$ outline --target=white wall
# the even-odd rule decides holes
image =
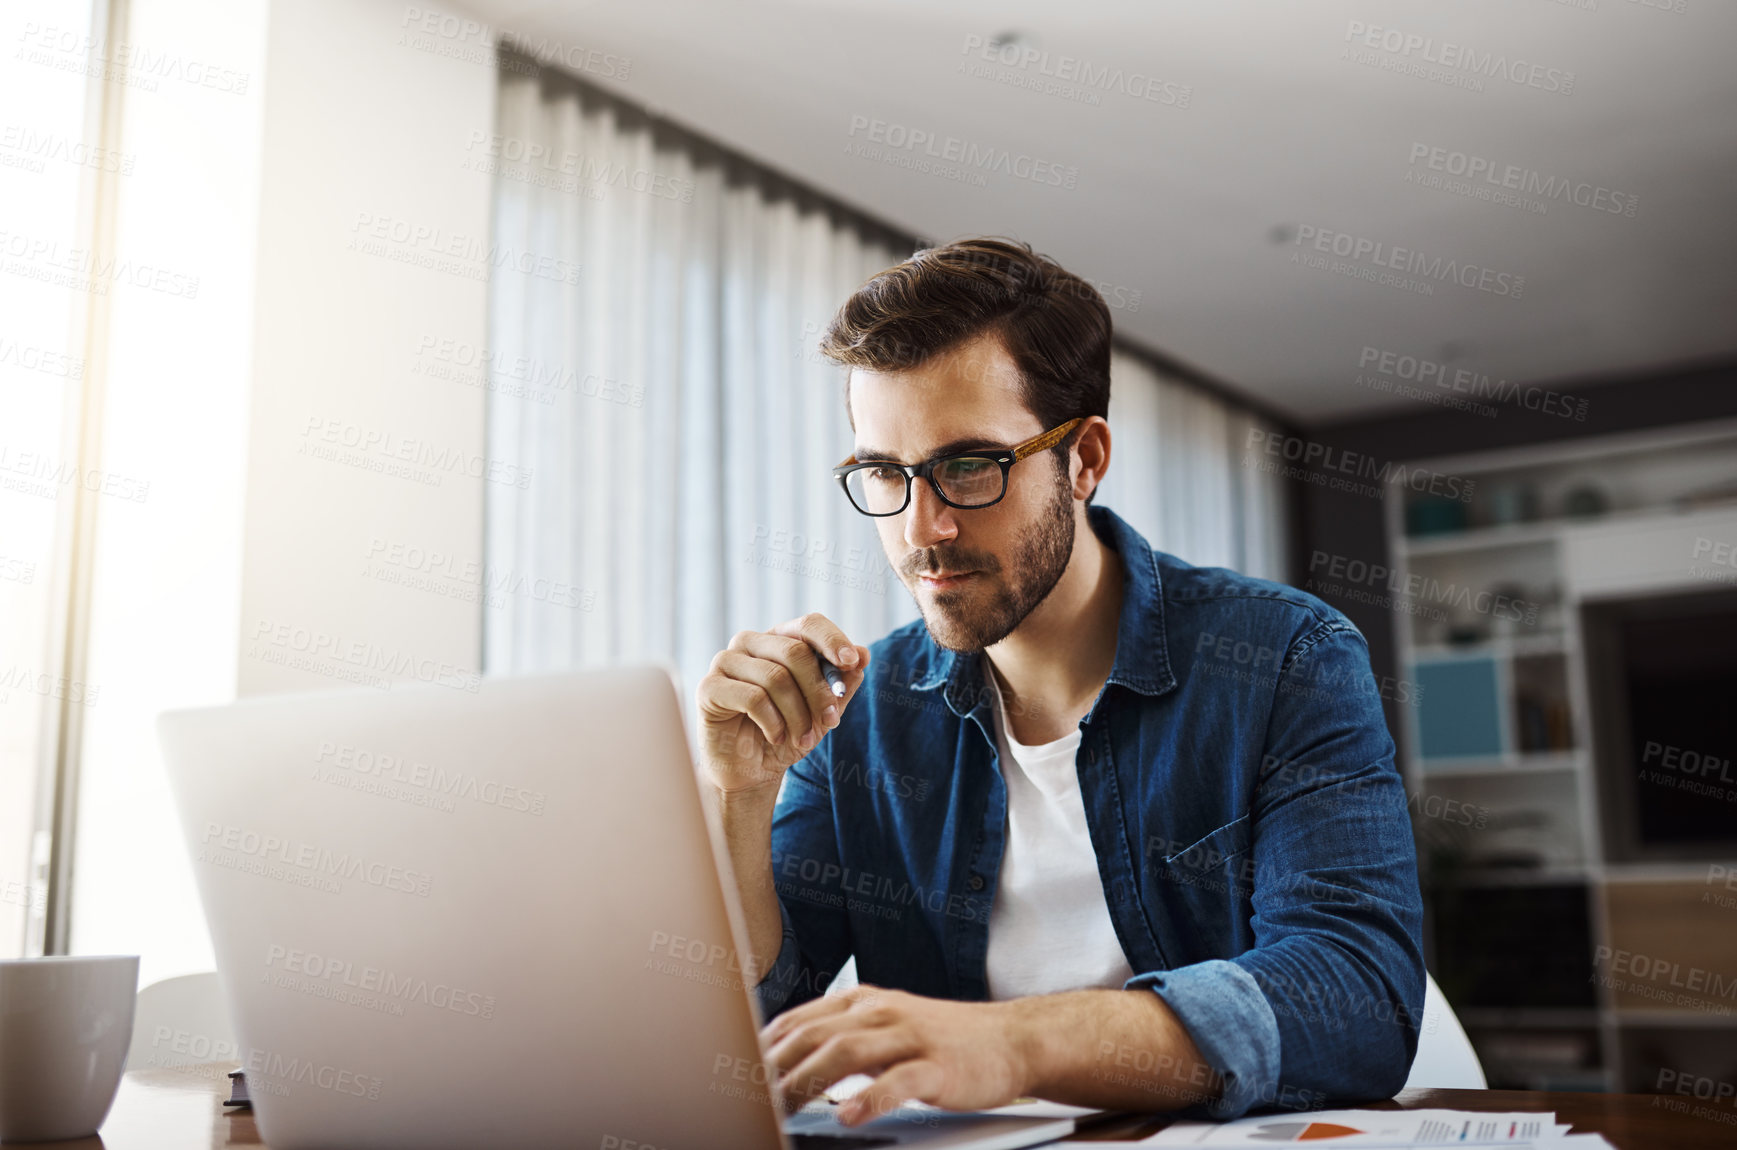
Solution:
[[[443,552],[457,565],[480,558],[484,482],[465,473],[482,460],[483,391],[417,372],[424,342],[484,342],[490,179],[463,167],[471,135],[493,122],[494,69],[401,41],[406,6],[373,0],[134,0],[132,40],[229,69],[227,86],[168,83],[127,93],[126,136],[138,162],[122,186],[118,254],[198,278],[196,297],[160,291],[116,291],[105,449],[106,469],[150,483],[148,500],[101,507],[93,600],[91,677],[104,691],[88,717],[73,893],[73,951],[140,953],[142,983],[212,966],[210,947],[155,740],[154,717],[165,708],[221,703],[243,694],[340,686],[346,673],[381,683],[431,677],[462,684],[478,665],[480,623],[475,601],[375,579],[365,572],[372,539],[403,542]],[[310,418],[342,440],[347,429],[379,436],[362,460],[384,466],[386,449],[419,455],[427,483],[305,454]],[[423,229],[418,243],[361,244],[376,219]],[[317,634],[332,636],[310,671],[272,661]],[[436,578],[446,593],[464,585]]]
[[[92,153],[74,148],[81,136],[85,106],[84,77],[57,65],[65,57],[41,46],[56,39],[44,29],[86,28],[89,0],[27,0],[0,6],[0,37],[9,57],[0,68],[0,301],[0,960],[25,953],[31,918],[38,924],[47,906],[43,875],[32,862],[41,750],[53,730],[47,711],[75,686],[57,681],[50,656],[57,504],[71,507],[70,487],[52,479],[66,461],[63,415],[68,396],[82,387],[84,352],[75,318],[89,302],[81,290],[38,277],[56,276],[68,254],[85,246],[79,215],[81,181],[92,177],[84,162]]]
[[[387,0],[283,0],[270,7],[263,136],[252,413],[250,418],[238,684],[240,694],[419,680],[462,686],[474,681],[480,658],[480,616],[466,564],[481,567],[485,393],[473,377],[439,378],[441,346],[485,346],[490,178],[467,167],[473,134],[492,128],[495,83],[492,60],[454,19],[423,24],[412,15],[437,9]]]
[[[165,709],[222,703],[234,698],[250,333],[266,0],[132,0],[126,40],[139,52],[138,81],[121,92],[123,168],[118,180],[114,255],[128,272],[110,291],[100,470],[115,480],[96,502],[87,680],[100,694],[85,710],[72,882],[71,949],[77,953],[138,953],[143,981],[211,966],[209,947],[155,735],[155,717]]]

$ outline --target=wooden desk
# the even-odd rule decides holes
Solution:
[[[1411,1090],[1373,1108],[1438,1108],[1476,1110],[1552,1110],[1577,1133],[1598,1132],[1620,1150],[1728,1150],[1737,1147],[1737,1108],[1670,1096],[1502,1091]],[[232,1064],[200,1064],[178,1069],[152,1069],[126,1073],[115,1105],[98,1138],[50,1144],[68,1150],[184,1150],[261,1145],[251,1111],[227,1109],[220,1104],[230,1090],[226,1075]],[[1166,1118],[1119,1119],[1075,1138],[1082,1140],[1144,1137],[1165,1125]]]

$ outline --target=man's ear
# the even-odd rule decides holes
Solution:
[[[1069,458],[1079,460],[1079,468],[1073,479],[1072,494],[1075,499],[1088,499],[1101,483],[1108,469],[1111,452],[1111,436],[1108,422],[1100,416],[1089,416],[1076,432]]]

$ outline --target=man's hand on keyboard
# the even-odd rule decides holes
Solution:
[[[1158,994],[1148,990],[1085,989],[992,1002],[956,1002],[866,985],[800,1005],[775,1018],[762,1033],[782,1097],[795,1108],[846,1076],[862,1072],[874,1082],[839,1107],[838,1119],[851,1126],[888,1113],[909,1099],[956,1111],[991,1109],[1025,1096],[1102,1109],[1164,1112],[1220,1098],[1224,1084],[1217,1070],[1207,1063],[1181,1020]]]
[[[1028,1065],[1015,1033],[1014,1013],[1006,1003],[966,1003],[929,998],[871,986],[860,986],[801,1005],[775,1018],[763,1031],[783,1098],[794,1109],[833,1083],[856,1072],[871,1075],[875,1082],[839,1106],[839,1121],[854,1126],[897,1108],[906,1099],[950,1109],[981,1110],[1008,1104],[1027,1092]]]

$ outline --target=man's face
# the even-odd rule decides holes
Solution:
[[[913,596],[932,637],[942,647],[964,651],[980,650],[1005,638],[1043,601],[1065,570],[1074,544],[1075,512],[1069,477],[1047,450],[1012,465],[1005,498],[990,507],[962,510],[943,503],[926,479],[912,482],[910,503],[900,514],[874,518],[889,562]],[[879,459],[915,465],[941,455],[981,448],[1008,448],[1046,431],[1020,397],[1018,369],[997,337],[983,335],[909,370],[885,373],[853,369],[849,393],[859,460]]]

